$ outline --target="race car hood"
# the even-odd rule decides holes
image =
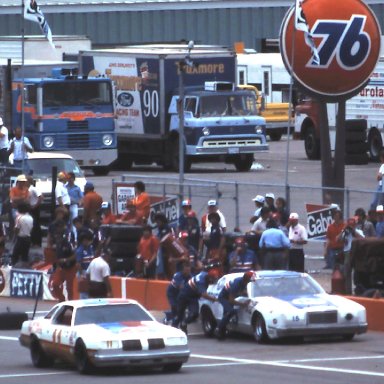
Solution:
[[[263,301],[267,301],[271,305],[276,308],[287,307],[293,307],[298,309],[311,308],[321,307],[322,308],[326,307],[330,309],[336,309],[338,305],[337,303],[333,302],[332,298],[328,295],[315,294],[317,295],[294,296],[284,295],[272,297],[264,298],[258,298],[255,300],[259,302]]]
[[[183,332],[175,328],[170,327],[154,321],[129,321],[127,322],[104,323],[98,324],[90,324],[78,326],[77,330],[82,333],[85,333],[89,335],[98,335],[98,338],[118,339],[125,338],[123,339],[151,338],[158,337],[165,338],[169,337],[186,336]]]

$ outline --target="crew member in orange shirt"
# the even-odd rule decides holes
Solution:
[[[338,239],[338,235],[342,232],[345,226],[342,213],[339,207],[338,207],[333,210],[332,216],[333,222],[328,225],[326,235],[326,243],[324,255],[325,256],[326,264],[325,269],[329,268],[333,270],[335,263],[339,263],[343,260],[338,260],[338,256],[342,253],[344,245],[343,240]]]
[[[146,224],[149,217],[150,211],[150,200],[149,196],[145,191],[145,185],[142,181],[138,181],[134,183],[135,193],[135,197],[132,199],[127,201],[127,207],[128,211],[121,219],[122,222],[126,222],[130,224],[135,224],[139,225]]]
[[[92,182],[87,182],[84,187],[83,207],[84,211],[83,216],[83,223],[88,226],[91,222],[100,218],[100,213],[103,201],[102,197],[98,193],[94,191],[94,186]]]
[[[147,278],[153,278],[155,274],[156,266],[156,260],[160,242],[158,238],[152,234],[152,227],[148,225],[143,228],[143,234],[138,245],[138,253],[136,257],[135,264],[135,274],[137,278],[143,276]]]

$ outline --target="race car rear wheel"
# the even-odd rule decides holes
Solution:
[[[215,319],[212,313],[209,309],[205,308],[203,308],[201,313],[201,317],[202,327],[204,334],[208,337],[212,337],[214,334],[215,329],[217,324]]]
[[[262,315],[260,313],[255,315],[252,322],[254,334],[254,337],[257,343],[264,343],[268,341],[269,339],[266,329],[265,321]]]
[[[181,369],[182,365],[182,363],[170,363],[172,364],[167,364],[163,366],[163,371],[166,372],[177,372]]]
[[[75,352],[75,358],[76,366],[79,372],[83,374],[87,374],[91,372],[91,371],[94,367],[92,363],[90,362],[85,344],[81,339],[76,342],[74,354]]]
[[[54,359],[46,354],[42,348],[39,341],[36,337],[33,336],[32,338],[30,347],[31,359],[34,366],[39,368],[50,367],[54,364]]]

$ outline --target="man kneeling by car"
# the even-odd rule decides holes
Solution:
[[[235,299],[238,297],[247,295],[246,289],[248,284],[254,276],[254,271],[247,271],[241,276],[231,281],[227,282],[219,294],[218,300],[223,307],[223,315],[221,320],[218,326],[218,333],[217,335],[219,340],[225,339],[227,330],[226,327],[232,317],[236,314],[235,305],[246,307],[250,304],[250,300],[246,300],[245,302],[240,302]]]

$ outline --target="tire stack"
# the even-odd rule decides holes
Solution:
[[[137,254],[137,247],[143,232],[142,226],[121,224],[110,225],[102,225],[101,229],[103,236],[110,239],[109,247],[113,253],[110,262],[111,272],[112,274],[125,276],[131,272],[134,268],[135,257]]]
[[[345,124],[346,134],[346,145],[345,164],[354,165],[360,165],[367,164],[369,160],[368,152],[367,131],[367,121],[363,119],[354,119],[350,120],[347,120]]]

